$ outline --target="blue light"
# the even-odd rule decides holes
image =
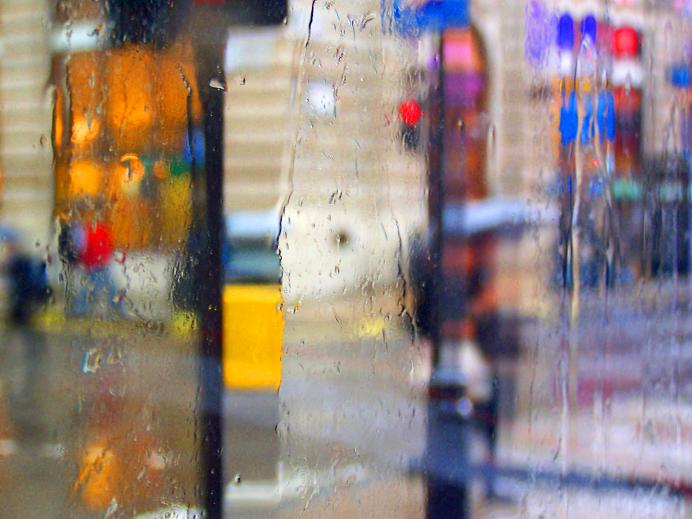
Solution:
[[[595,44],[596,43],[598,23],[593,15],[589,14],[584,17],[581,23],[581,31],[583,39],[590,38],[591,42]]]
[[[406,0],[394,0],[393,9],[393,19],[396,30],[402,34],[410,36],[417,36],[424,32],[441,32],[447,29],[468,27],[470,23],[470,16],[467,0],[432,0],[417,8],[405,5]]]
[[[670,71],[669,78],[672,85],[678,88],[686,88],[690,87],[690,72],[686,64],[672,66]]]
[[[563,102],[562,108],[561,106],[559,127],[561,135],[561,143],[563,146],[573,142],[576,138],[578,131],[578,117],[576,93],[572,92],[566,102]]]
[[[593,98],[591,95],[587,95],[585,99],[585,112],[582,124],[581,141],[582,144],[586,144],[590,143],[594,135],[595,130],[592,125],[593,109]]]
[[[574,22],[572,16],[566,13],[561,15],[558,22],[557,45],[561,50],[570,51],[574,48]]]
[[[611,92],[601,92],[598,97],[597,120],[601,142],[605,139],[611,142],[614,141],[615,135],[615,106],[614,97]]]

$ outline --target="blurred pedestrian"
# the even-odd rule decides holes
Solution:
[[[6,271],[9,288],[9,321],[16,326],[28,326],[33,315],[40,305],[46,301],[50,294],[47,278],[45,262],[36,260],[22,250],[17,239],[13,239],[7,242],[7,258]]]
[[[80,256],[85,246],[85,230],[80,218],[76,215],[71,218],[60,221],[60,229],[58,237],[58,253],[62,266],[62,271],[65,287],[65,306],[68,314],[74,314],[74,299],[73,278],[75,269],[79,267]]]
[[[21,326],[28,324],[32,315],[34,307],[32,283],[32,273],[33,267],[31,258],[26,254],[21,251],[16,241],[8,242],[7,248],[8,260],[6,269],[9,292],[9,320],[11,324]]]
[[[121,314],[122,302],[119,298],[117,289],[113,281],[109,270],[113,259],[114,247],[110,229],[104,221],[95,221],[85,227],[84,236],[84,245],[80,255],[80,261],[87,274],[87,282],[81,287],[75,309],[75,313],[79,316],[85,316],[98,302],[101,296],[106,295],[108,308],[115,309]]]
[[[4,268],[8,284],[8,318],[9,326],[7,339],[3,343],[1,365],[9,370],[3,373],[7,388],[7,396],[22,438],[36,434],[40,429],[37,419],[41,415],[35,411],[41,384],[41,372],[45,351],[43,334],[32,326],[32,319],[39,308],[50,296],[45,263],[34,258],[22,249],[18,236],[6,241],[7,260]]]
[[[85,244],[85,231],[81,222],[77,217],[73,219],[62,221],[60,225],[60,231],[58,239],[58,250],[60,258],[66,264],[73,265],[79,262],[81,252],[84,248]]]

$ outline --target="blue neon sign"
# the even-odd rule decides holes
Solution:
[[[394,0],[392,11],[393,26],[397,32],[409,36],[417,36],[424,32],[440,32],[450,28],[461,28],[468,27],[470,23],[470,14],[467,0],[430,0],[424,4],[416,7],[409,5],[407,0]]]

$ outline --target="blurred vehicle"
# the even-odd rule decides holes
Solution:
[[[239,212],[228,217],[226,221],[226,235],[223,254],[224,271],[223,306],[223,369],[225,385],[230,389],[245,390],[278,390],[281,380],[281,354],[284,326],[280,280],[281,270],[280,258],[276,250],[276,237],[278,233],[278,217],[270,212]]]

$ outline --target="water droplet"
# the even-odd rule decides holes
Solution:
[[[224,81],[220,79],[216,78],[210,79],[209,86],[212,88],[219,90],[226,91],[226,86]]]

